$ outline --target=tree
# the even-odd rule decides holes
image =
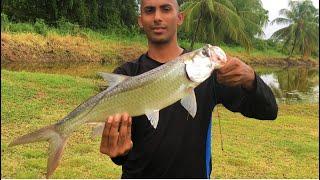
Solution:
[[[185,14],[185,21],[182,27],[184,31],[192,35],[191,45],[191,49],[193,49],[194,43],[197,39],[205,42],[211,42],[216,43],[222,41],[227,37],[241,44],[248,49],[252,46],[249,38],[245,31],[245,23],[237,13],[237,9],[233,4],[231,0],[191,0],[182,4],[182,9]]]
[[[271,24],[277,23],[278,24],[282,24],[289,25],[275,32],[271,37],[276,40],[283,42],[283,49],[291,50],[289,51],[289,58],[293,53],[295,49],[300,53],[302,53],[302,58],[307,59],[312,52],[319,49],[319,10],[314,7],[311,0],[299,1],[295,1],[291,0],[289,3],[289,9],[281,9],[278,13],[284,17],[279,17],[273,20]]]
[[[241,18],[244,22],[245,26],[245,31],[248,35],[249,37],[253,38],[257,35],[259,36],[264,35],[263,28],[268,22],[268,11],[263,8],[261,0],[231,0],[234,6],[236,7],[237,13]]]
[[[64,19],[68,21],[79,25],[83,27],[100,28],[113,28],[118,25],[131,27],[136,24],[137,10],[137,4],[136,0],[32,0],[34,1],[26,0],[3,0],[2,2],[3,13],[7,14],[10,19],[17,22],[35,22],[37,18],[44,19],[47,24],[56,25],[59,20]]]

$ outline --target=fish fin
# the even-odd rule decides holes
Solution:
[[[182,100],[181,98],[181,103],[182,105],[189,113],[193,118],[195,117],[197,110],[197,104],[194,90],[192,89],[189,95],[185,97]]]
[[[159,110],[155,110],[155,111],[148,113],[146,113],[147,118],[148,118],[152,126],[156,129],[158,124],[159,118]]]
[[[105,123],[95,123],[95,127],[92,127],[92,129],[91,138],[93,139],[97,137],[101,137],[105,126]]]
[[[115,86],[121,82],[127,79],[129,76],[122,75],[109,73],[101,72],[99,72],[98,75],[102,77],[104,80],[108,82],[108,86],[110,87],[114,87]]]
[[[56,129],[54,124],[43,128],[31,133],[27,134],[16,139],[11,143],[10,142],[9,147],[11,147],[17,145],[24,144],[41,141],[47,141],[49,142],[49,146],[48,150],[49,154],[47,165],[47,173],[46,178],[49,178],[57,167],[61,158],[62,154],[66,141],[67,137],[62,136]]]

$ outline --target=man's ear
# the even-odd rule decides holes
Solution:
[[[183,24],[184,18],[184,14],[181,12],[179,12],[178,15],[178,26],[181,26]]]
[[[139,15],[138,18],[138,23],[140,28],[143,28],[141,17],[141,15]]]

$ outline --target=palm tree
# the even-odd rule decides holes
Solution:
[[[230,0],[189,0],[191,1],[184,2],[181,7],[185,15],[185,21],[181,28],[186,32],[192,34],[191,49],[193,49],[194,43],[196,39],[209,42],[218,42],[223,40],[227,36],[233,40],[240,43],[248,49],[251,47],[250,39],[245,32],[245,23],[237,13],[236,8]]]
[[[283,42],[283,49],[292,49],[289,53],[289,58],[293,53],[296,48],[302,55],[302,59],[306,59],[312,54],[310,53],[318,49],[319,47],[319,10],[314,7],[311,0],[299,1],[295,1],[291,0],[289,3],[289,9],[281,9],[278,13],[284,17],[279,17],[275,19],[271,22],[271,25],[275,23],[280,24],[289,24],[289,26],[283,28],[275,32],[271,37],[276,40]]]
[[[259,36],[264,35],[263,28],[265,26],[268,24],[268,11],[264,9],[261,0],[231,0],[231,1],[236,8],[237,9],[237,13],[241,18],[244,22],[245,26],[245,31],[252,39],[256,36]]]

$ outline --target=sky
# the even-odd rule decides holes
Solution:
[[[279,25],[275,24],[271,26],[270,23],[273,20],[278,17],[279,17],[279,11],[284,8],[288,9],[288,4],[289,0],[261,0],[263,4],[264,9],[268,10],[269,12],[269,23],[264,29],[265,36],[262,38],[267,39],[275,32],[275,31],[281,28],[285,27],[285,25]],[[314,6],[319,9],[319,0],[312,0]]]

